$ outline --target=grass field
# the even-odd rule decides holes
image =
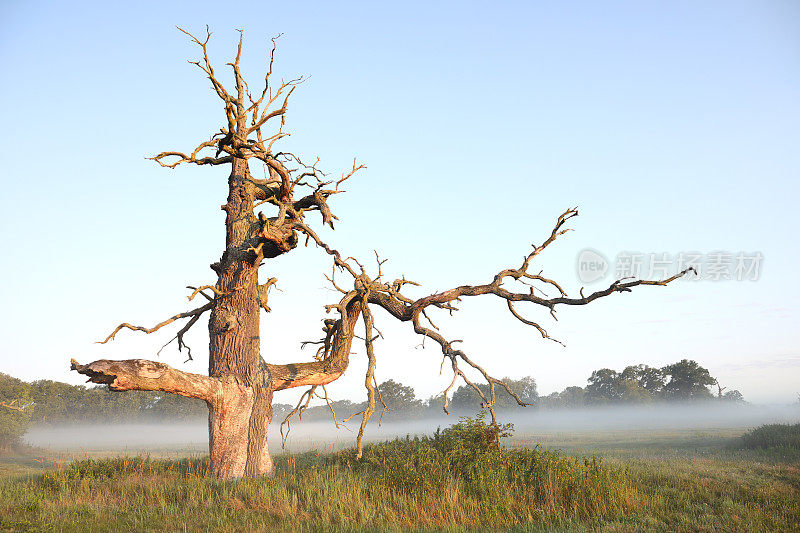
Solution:
[[[278,455],[275,478],[217,482],[207,477],[207,458],[200,456],[178,460],[171,451],[139,457],[86,458],[42,452],[6,457],[0,463],[0,530],[274,531],[471,530],[560,531],[800,531],[800,455],[794,450],[747,450],[734,447],[744,429],[726,428],[714,430],[606,431],[531,433],[510,438],[507,451],[475,452],[468,439],[402,439],[368,447],[364,461],[356,463],[351,450]]]

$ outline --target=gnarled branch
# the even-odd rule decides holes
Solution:
[[[347,368],[355,325],[362,310],[362,304],[353,292],[343,298],[341,304],[341,317],[333,326],[333,332],[329,352],[319,361],[284,364],[268,364],[275,390],[280,390],[302,386],[321,385],[326,385],[339,378]]]
[[[365,387],[368,393],[367,405],[364,411],[357,438],[357,458],[360,459],[362,455],[362,441],[367,422],[375,410],[376,388],[374,384],[375,380],[374,376],[376,363],[373,347],[374,340],[372,335],[373,325],[373,318],[366,301],[362,307],[362,313],[365,329],[365,344],[368,360],[368,365],[365,377]]]

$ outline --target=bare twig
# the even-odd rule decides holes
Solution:
[[[102,341],[98,341],[99,344],[104,344],[114,339],[116,334],[121,330],[125,328],[135,331],[141,331],[147,334],[150,334],[175,321],[184,318],[193,317],[197,317],[212,308],[212,302],[190,311],[179,313],[161,322],[150,328],[123,323],[117,326],[111,334]]]

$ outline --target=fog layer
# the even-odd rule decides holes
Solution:
[[[512,422],[515,426],[515,436],[524,438],[526,443],[536,442],[536,437],[562,433],[602,433],[619,431],[694,430],[737,429],[744,430],[767,423],[800,423],[800,405],[786,406],[714,405],[701,407],[696,405],[678,406],[656,406],[551,410],[522,410],[498,413],[500,423]],[[23,438],[31,445],[69,452],[87,452],[114,451],[132,453],[148,452],[203,453],[207,451],[208,429],[203,422],[177,424],[167,421],[157,424],[136,424],[34,427]],[[303,451],[316,449],[327,451],[354,446],[359,422],[355,420],[337,429],[332,422],[294,422],[286,444],[286,451]],[[379,441],[407,435],[430,435],[439,427],[443,428],[458,422],[458,415],[401,422],[389,421],[380,426],[371,423],[365,436],[366,441]],[[270,449],[274,453],[280,452],[279,421],[274,421],[269,428]]]

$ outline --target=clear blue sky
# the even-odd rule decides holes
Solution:
[[[308,157],[321,156],[323,168],[339,173],[357,157],[369,166],[333,204],[341,224],[324,238],[347,253],[368,259],[374,248],[390,259],[386,269],[422,282],[431,291],[466,282],[485,282],[500,268],[516,266],[532,242],[542,242],[560,211],[577,204],[581,210],[571,232],[541,259],[546,272],[577,292],[576,258],[582,249],[593,248],[612,260],[620,253],[759,252],[763,257],[758,281],[697,281],[614,296],[584,308],[563,310],[557,323],[537,309],[527,310],[568,347],[545,342],[491,299],[466,302],[456,318],[440,317],[436,324],[497,375],[535,376],[542,394],[584,383],[593,369],[639,363],[661,366],[685,358],[696,359],[729,387],[758,402],[792,402],[800,390],[798,208],[800,162],[800,4],[790,1],[502,3],[365,3],[255,2],[234,11],[212,2],[6,2],[0,4],[2,192],[0,196],[0,278],[4,282],[0,324],[0,370],[26,379],[47,378],[79,383],[67,370],[69,359],[149,357],[169,338],[122,332],[113,345],[93,345],[122,320],[151,325],[187,307],[185,285],[214,282],[208,264],[218,258],[223,246],[224,169],[188,167],[169,172],[144,158],[167,149],[188,150],[220,128],[223,109],[200,72],[186,62],[199,54],[175,25],[199,32],[212,25],[211,52],[221,73],[234,51],[237,27],[245,29],[245,70],[255,86],[263,75],[269,38],[282,31],[276,68],[281,76],[312,75],[295,93],[286,122],[293,135],[283,147]],[[299,351],[299,341],[318,337],[323,304],[334,301],[323,277],[330,264],[320,251],[308,248],[263,266],[261,275],[278,276],[281,290],[271,296],[272,314],[263,319],[263,356],[272,362],[306,360],[313,354]],[[388,337],[378,345],[378,380],[393,378],[414,386],[422,397],[437,393],[450,378],[439,374],[440,353],[434,348],[418,349],[416,336],[377,313],[377,325]],[[337,398],[361,399],[364,357],[356,356],[349,372],[330,392]],[[206,367],[203,327],[190,336],[198,361],[183,366],[183,355],[165,349],[161,361],[201,373]]]

